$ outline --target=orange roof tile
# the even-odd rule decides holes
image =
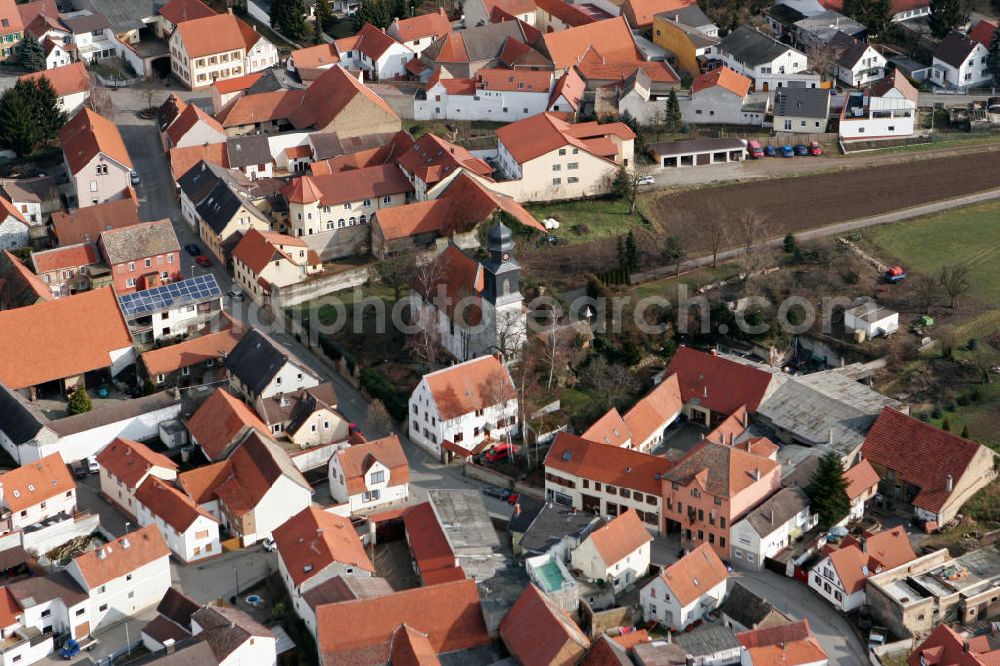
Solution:
[[[52,292],[43,280],[8,250],[3,250],[4,257],[12,270],[12,272],[7,272],[5,277],[0,278],[0,303],[6,310],[32,304],[30,301],[47,301],[52,299]],[[28,298],[29,302],[23,301],[22,298]]]
[[[74,558],[73,563],[78,567],[87,588],[91,590],[119,578],[159,559],[169,557],[170,552],[166,542],[156,525],[150,525],[139,529],[104,545]]]
[[[893,470],[899,480],[921,489],[912,502],[915,506],[934,512],[939,512],[955,491],[947,491],[948,477],[952,478],[953,488],[960,488],[959,481],[967,472],[972,461],[983,446],[898,411],[890,407],[885,407],[866,437],[862,447],[862,455],[873,463]]]
[[[831,562],[844,588],[849,594],[861,590],[866,579],[882,570],[895,567],[915,559],[916,555],[902,526],[866,537],[862,545],[853,540],[846,540],[841,547],[828,553]]]
[[[627,134],[621,127],[628,128],[620,123],[610,123],[600,126],[596,123],[585,123],[583,128],[574,129],[574,125],[566,122],[553,113],[541,113],[506,125],[496,130],[497,137],[514,159],[522,164],[565,146],[572,146],[601,157],[606,157],[606,150],[598,149],[590,140],[609,134],[621,134],[628,138],[634,138],[634,134],[630,129]],[[616,151],[612,143],[611,154]],[[575,136],[580,132],[584,136]]]
[[[450,578],[451,574],[440,572],[457,569],[457,560],[443,527],[432,504],[426,501],[406,509],[402,516],[407,540],[414,559],[426,586],[433,583],[427,577],[432,574],[439,577],[437,582],[441,582],[441,577]]]
[[[359,51],[373,61],[377,60],[390,48],[397,43],[393,38],[388,36],[385,32],[369,23],[365,23],[355,35],[340,40],[336,40],[335,44],[340,52],[351,51]]]
[[[48,79],[57,95],[61,97],[88,91],[91,84],[90,77],[84,62],[76,62],[68,65],[22,75],[19,79],[30,80],[36,80],[43,77]]]
[[[576,27],[590,24],[595,22],[595,19],[586,11],[583,8],[562,0],[535,0],[538,8],[560,20],[563,23],[571,27]]]
[[[4,473],[0,476],[3,492],[3,500],[9,510],[14,514],[54,497],[61,496],[68,491],[75,490],[75,482],[60,454],[54,453]]]
[[[635,510],[630,508],[591,533],[587,538],[592,541],[606,567],[610,568],[615,564],[631,555],[642,546],[650,542],[652,537]]]
[[[102,154],[128,168],[132,168],[132,162],[121,135],[114,123],[88,108],[84,107],[60,129],[59,136],[64,155],[71,171],[75,174],[89,164],[98,154]]]
[[[256,72],[239,77],[217,81],[212,85],[219,93],[224,95],[247,90],[257,83],[263,76],[263,72]]]
[[[38,274],[70,268],[75,269],[97,263],[99,259],[95,246],[90,243],[81,243],[38,252],[33,252],[31,256],[33,267]]]
[[[294,258],[284,247],[294,247],[304,251],[307,247],[306,243],[301,239],[276,232],[263,232],[256,229],[250,229],[242,238],[233,251],[233,256],[250,269],[255,275],[259,275],[270,262],[284,260],[296,265],[304,265],[307,261]]]
[[[438,666],[440,662],[426,633],[416,631],[407,625],[403,624],[397,630],[391,642],[389,663],[395,666]]]
[[[209,360],[219,360],[233,349],[242,337],[245,329],[239,325],[234,325],[223,330],[204,334],[181,342],[145,352],[140,356],[149,376],[154,377],[161,374],[166,375]]]
[[[227,145],[224,141],[220,143],[208,144],[170,149],[169,153],[172,177],[176,181],[201,161],[229,168]]]
[[[0,312],[0,382],[15,390],[108,367],[112,364],[111,352],[132,348],[132,340],[112,289],[106,287],[30,306]]]
[[[728,573],[725,565],[709,544],[703,543],[662,571],[660,578],[665,582],[682,606],[686,606],[696,600],[703,594],[728,578]]]
[[[654,83],[662,83],[666,84],[679,83],[680,79],[667,63],[661,61],[645,62],[630,62],[610,61],[592,48],[584,54],[580,61],[574,68],[584,80],[597,82],[606,81],[615,84],[619,84],[633,75],[638,70],[642,70],[650,79]]]
[[[930,634],[908,657],[908,666],[995,666],[1000,658],[1000,650],[990,650],[988,641],[982,640],[986,636],[974,637],[957,632],[946,624],[939,624]]]
[[[557,436],[545,459],[545,467],[566,474],[659,496],[662,491],[662,477],[670,468],[672,463],[664,458],[632,450],[589,441],[562,431]]]
[[[669,375],[657,386],[645,396],[638,401],[624,416],[624,422],[631,434],[633,446],[639,446],[656,432],[674,420],[683,408],[679,387],[676,375]]]
[[[159,467],[171,472],[176,472],[178,466],[167,457],[152,450],[144,444],[130,440],[117,437],[96,456],[98,464],[127,485],[133,491],[147,475],[153,467]]]
[[[513,398],[514,385],[509,373],[505,367],[495,356],[487,355],[424,375],[423,379],[427,384],[438,411],[439,418],[444,422],[495,404],[498,389],[493,388],[496,382],[508,383]]]
[[[489,176],[494,169],[481,159],[476,157],[464,147],[446,141],[432,134],[426,134],[419,139],[408,149],[399,155],[397,162],[406,172],[419,178],[429,185],[439,182],[459,168],[468,169],[482,176]]]
[[[335,44],[331,43],[329,44],[321,44],[292,51],[289,56],[296,68],[319,68],[331,66],[341,61]]]
[[[517,663],[528,665],[574,664],[582,658],[591,645],[589,639],[564,610],[555,604],[533,584],[529,583],[501,621],[499,629],[501,637]]]
[[[755,666],[792,666],[825,662],[827,657],[809,628],[808,620],[802,620],[798,622],[744,632],[736,635],[737,639],[749,653],[751,661]]]
[[[844,477],[848,484],[846,491],[849,498],[853,500],[859,497],[865,492],[878,485],[880,477],[867,459],[863,459],[862,461],[844,472]]]
[[[997,30],[997,23],[985,19],[981,19],[969,30],[968,37],[989,49],[992,43],[993,37]]]
[[[718,86],[742,98],[748,94],[752,81],[746,77],[725,66],[699,75],[692,81],[691,88],[692,94],[708,88]]]
[[[359,537],[349,519],[323,510],[316,507],[310,506],[291,518],[273,532],[273,536],[279,556],[294,584],[298,587],[333,563],[339,563],[374,573],[374,568]]]
[[[631,444],[631,433],[624,420],[616,408],[613,407],[594,423],[581,435],[584,439],[609,445],[621,447]]]
[[[214,16],[217,13],[200,0],[170,0],[160,8],[159,14],[171,23],[177,25],[183,22],[206,17]]]
[[[228,128],[290,118],[295,113],[299,112],[303,102],[305,91],[298,90],[283,90],[247,95],[242,95],[234,99],[216,113],[216,118],[224,128]]]
[[[400,625],[405,624],[426,634],[433,650],[439,654],[488,645],[490,640],[483,617],[477,585],[474,580],[461,580],[432,586],[412,589],[370,599],[361,599],[319,606],[316,611],[318,647],[324,664],[367,663],[385,663],[390,653],[391,639]]]
[[[18,624],[18,617],[22,615],[23,611],[19,604],[7,588],[4,587],[0,589],[0,626],[7,628]]]
[[[345,478],[349,495],[354,495],[366,491],[364,476],[375,462],[379,462],[389,470],[389,485],[398,486],[409,482],[409,469],[407,459],[397,436],[393,435],[342,449],[335,454]]]
[[[692,484],[697,484],[701,491],[720,498],[731,499],[780,467],[779,463],[769,458],[710,441],[705,440],[694,448],[666,474],[666,478],[687,487]]]
[[[741,407],[728,416],[706,435],[704,439],[722,444],[733,445],[736,438],[741,436],[746,432],[749,425],[748,414],[745,405]]]
[[[622,14],[626,16],[632,28],[642,28],[651,26],[655,15],[662,12],[675,11],[695,4],[695,0],[625,0],[622,7]]]
[[[589,48],[594,48],[609,61],[629,63],[643,61],[642,56],[635,44],[631,31],[624,17],[617,17],[555,32],[547,33],[543,36],[545,48],[557,69],[565,69],[577,63]]]
[[[518,92],[536,92],[549,94],[552,83],[552,72],[542,70],[536,71],[525,69],[481,69],[477,74],[477,86],[484,90]]]
[[[225,143],[225,131],[220,123],[196,104],[189,104],[174,120],[167,129],[166,133],[171,145],[177,145],[186,134],[200,123],[217,132],[220,140],[215,143]]]
[[[323,205],[337,205],[390,195],[412,192],[413,187],[411,183],[395,164],[382,164],[360,169],[344,171],[332,174],[300,178],[281,189],[289,201],[311,202],[317,191],[320,195],[319,201]]]
[[[916,556],[905,530],[901,525],[867,537],[865,542],[867,554],[885,569],[892,568],[913,560]]]
[[[232,14],[225,13],[212,15],[182,22],[177,25],[177,30],[183,43],[188,58],[196,58],[208,56],[219,53],[246,49],[246,44],[239,25],[241,21]]]
[[[187,495],[156,477],[148,477],[139,487],[135,494],[136,501],[144,506],[154,515],[161,518],[181,535],[201,516],[217,523],[217,519],[200,507]]]
[[[244,403],[219,386],[197,410],[187,424],[188,430],[210,460],[219,460],[226,457],[231,446],[247,432],[255,428],[266,432],[267,428],[255,413]]]
[[[568,104],[570,104],[573,110],[578,111],[582,100],[585,89],[585,84],[575,67],[567,70],[557,81],[550,96],[549,109],[556,104],[557,100],[561,97],[565,98]]]
[[[23,32],[24,27],[19,10],[14,0],[0,0],[0,18],[7,23],[0,26],[0,34],[11,34]]]
[[[435,12],[420,15],[404,19],[396,18],[389,28],[397,37],[398,41],[404,43],[428,37],[435,39],[452,31],[447,15],[439,6]]]
[[[207,504],[217,499],[215,495],[215,489],[221,485],[231,474],[231,469],[227,460],[202,466],[182,473],[178,475],[178,485],[199,505]]]
[[[386,102],[351,74],[339,66],[334,66],[324,72],[309,85],[301,99],[300,107],[289,118],[297,130],[311,126],[321,130],[330,125],[347,105],[360,96],[387,115],[398,118],[398,116]]]

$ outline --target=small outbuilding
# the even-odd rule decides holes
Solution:
[[[657,165],[661,168],[675,168],[695,166],[703,166],[744,161],[746,153],[746,144],[743,140],[734,138],[702,138],[698,139],[656,143],[649,146],[649,151]]]
[[[896,331],[899,325],[899,316],[898,312],[872,302],[866,302],[844,311],[845,330],[856,337],[860,337],[859,331],[864,331],[864,338],[872,338],[882,335],[888,335]]]

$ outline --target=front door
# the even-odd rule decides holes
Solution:
[[[84,622],[75,626],[73,632],[73,638],[79,639],[88,636],[90,632],[89,629],[89,622]]]

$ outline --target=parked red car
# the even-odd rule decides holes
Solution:
[[[210,267],[211,263],[210,259],[204,255],[199,255],[195,258],[195,262],[200,266],[205,267]]]
[[[819,156],[823,154],[822,148],[818,142],[814,141],[810,143],[808,148],[810,155]]]
[[[508,458],[515,452],[515,447],[509,443],[500,443],[493,446],[486,452],[484,457],[487,462],[494,463],[499,462]]]

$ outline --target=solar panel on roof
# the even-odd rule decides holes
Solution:
[[[203,274],[174,283],[168,284],[129,294],[118,296],[119,305],[126,318],[134,318],[138,316],[168,309],[177,305],[182,305],[207,299],[221,297],[222,293],[213,274]]]

